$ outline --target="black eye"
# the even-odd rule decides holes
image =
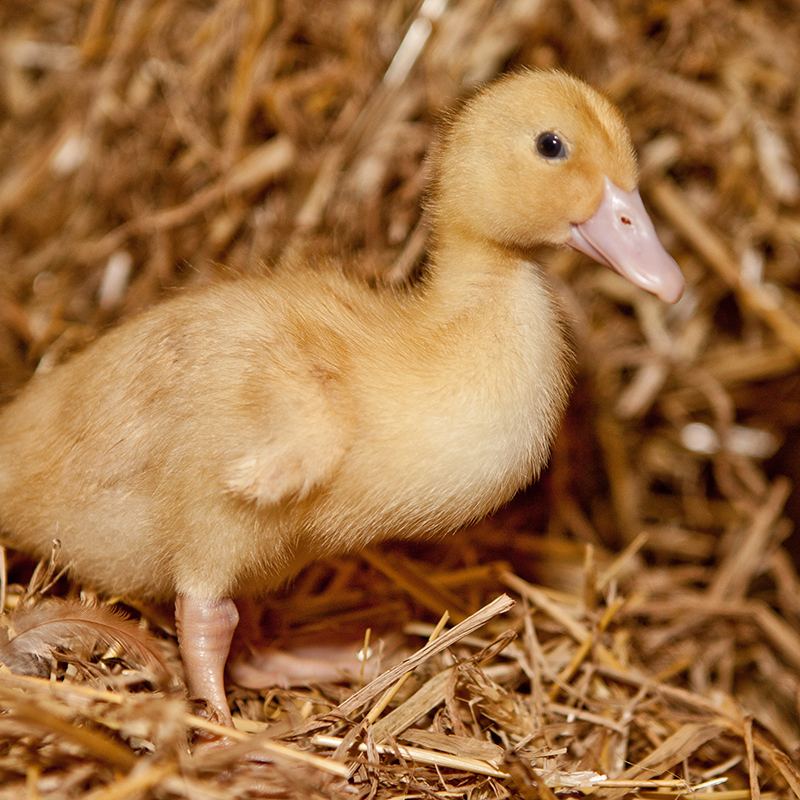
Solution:
[[[555,132],[544,132],[537,137],[536,142],[536,149],[539,154],[545,158],[552,159],[556,159],[565,158],[567,154],[566,148],[561,138]]]

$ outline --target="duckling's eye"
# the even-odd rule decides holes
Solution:
[[[566,158],[567,152],[565,144],[559,136],[553,132],[544,132],[537,137],[536,142],[536,149],[539,154],[545,158],[550,159],[561,159]]]

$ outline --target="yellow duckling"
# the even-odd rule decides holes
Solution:
[[[446,125],[433,155],[435,178],[432,194],[433,243],[428,273],[421,285],[403,292],[376,290],[338,273],[297,266],[173,298],[113,330],[63,366],[35,379],[0,415],[0,526],[4,543],[44,558],[57,538],[73,575],[105,592],[139,598],[175,598],[179,640],[191,694],[206,698],[230,721],[222,677],[238,615],[232,598],[272,590],[313,558],[365,546],[375,540],[451,531],[492,511],[535,478],[546,459],[568,395],[570,355],[559,314],[541,270],[527,255],[534,244],[572,245],[671,303],[680,297],[684,282],[677,266],[660,245],[636,190],[637,168],[628,132],[617,110],[595,90],[561,72],[528,72],[503,78],[475,95]]]

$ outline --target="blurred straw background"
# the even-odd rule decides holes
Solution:
[[[800,4],[795,0],[375,0],[205,0],[4,0],[0,7],[0,392],[6,397],[116,322],[188,285],[224,280],[296,257],[339,259],[369,281],[397,283],[424,269],[426,154],[439,114],[481,82],[516,67],[563,67],[605,91],[626,113],[640,157],[642,193],[663,239],[688,276],[687,296],[671,309],[571,252],[541,253],[573,325],[580,368],[572,403],[544,480],[492,519],[440,542],[385,547],[312,566],[268,606],[264,629],[280,643],[292,643],[321,630],[372,632],[373,665],[337,685],[258,691],[232,681],[230,697],[240,727],[236,742],[202,755],[191,751],[214,726],[184,697],[169,610],[125,606],[136,621],[113,646],[90,635],[55,655],[39,678],[0,672],[0,798],[455,797],[675,797],[690,793],[720,799],[800,797],[800,546],[793,528],[800,515],[800,398],[797,366],[800,359]],[[3,564],[3,629],[18,633],[41,597],[76,598],[81,590],[8,550]],[[147,629],[168,675],[140,668],[135,632]],[[376,704],[384,689],[413,666],[414,672],[383,709]],[[446,610],[445,649],[422,648]],[[489,604],[505,591],[516,603],[503,615]],[[382,634],[395,636],[396,653],[380,655]]]

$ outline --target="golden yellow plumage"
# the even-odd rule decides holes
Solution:
[[[4,543],[45,557],[57,537],[74,575],[110,593],[177,599],[177,615],[189,686],[227,713],[221,675],[236,617],[230,597],[274,588],[313,557],[359,547],[377,539],[450,531],[493,510],[534,478],[545,461],[567,398],[570,356],[559,315],[540,269],[527,258],[532,245],[572,243],[668,300],[676,300],[683,286],[676,266],[659,247],[635,193],[636,168],[629,137],[618,113],[596,92],[564,74],[537,72],[507,77],[479,93],[450,121],[434,154],[433,237],[429,273],[420,286],[401,293],[372,289],[339,273],[290,264],[274,274],[223,284],[171,300],[113,330],[67,364],[37,378],[0,414],[0,521]],[[629,230],[640,238],[626,244]]]

